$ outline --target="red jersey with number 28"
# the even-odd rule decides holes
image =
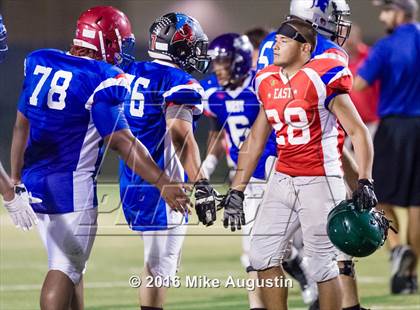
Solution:
[[[277,150],[278,156],[276,167],[277,171],[293,176],[342,176],[341,158],[344,135],[334,114],[329,110],[328,105],[335,96],[345,93],[349,93],[352,87],[352,75],[348,68],[336,59],[314,59],[301,68],[297,73],[289,77],[283,73],[281,67],[272,65],[258,72],[255,82],[256,91],[266,113],[268,120],[273,127],[276,133]]]

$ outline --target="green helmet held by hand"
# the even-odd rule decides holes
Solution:
[[[370,210],[360,210],[354,205],[352,200],[344,200],[337,205],[328,215],[327,232],[332,243],[341,251],[349,255],[357,257],[363,257],[368,256],[375,252],[378,248],[382,246],[386,240],[389,228],[396,232],[390,225],[389,220],[384,216],[383,212],[379,212],[374,208]]]

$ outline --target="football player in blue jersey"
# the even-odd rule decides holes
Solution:
[[[312,56],[314,58],[330,58],[339,60],[345,68],[348,66],[348,55],[340,45],[344,44],[351,30],[351,22],[346,19],[350,14],[350,10],[349,6],[345,0],[292,0],[290,6],[290,14],[287,18],[299,18],[313,25],[317,32],[317,44]],[[343,309],[350,310],[357,310],[361,309],[358,296],[355,274],[354,264],[350,256],[340,253],[337,258],[340,272],[340,278],[343,288]],[[273,63],[274,57],[273,48],[275,40],[275,32],[271,32],[260,45],[260,53],[256,70],[260,70]],[[357,167],[349,152],[344,147],[343,152],[343,163],[344,177],[348,186],[353,191],[358,188],[357,173]]]
[[[116,150],[132,169],[150,183],[157,187],[170,207],[184,213],[188,208],[188,199],[181,185],[171,183],[168,176],[160,169],[144,146],[130,132],[122,110],[122,103],[129,98],[128,82],[122,71],[113,65],[123,61],[134,44],[134,38],[129,21],[123,13],[110,6],[93,8],[82,13],[77,22],[77,30],[70,52],[48,49],[36,50],[25,58],[25,76],[22,93],[19,102],[16,123],[14,128],[11,157],[12,165],[12,180],[22,183],[43,202],[32,205],[38,219],[41,238],[47,250],[49,270],[43,284],[40,301],[41,309],[83,309],[83,288],[82,277],[93,243],[97,228],[97,214],[96,179],[102,156],[103,145]]]
[[[15,226],[27,230],[31,229],[38,221],[34,212],[29,203],[38,203],[42,200],[33,197],[28,193],[24,185],[20,184],[15,186],[10,178],[5,171],[1,163],[0,164],[0,193],[3,197],[4,205],[8,212]],[[0,14],[0,64],[4,59],[8,50],[7,43],[7,32],[2,20],[2,16]]]
[[[209,64],[210,59],[207,54],[208,40],[198,21],[187,15],[180,13],[170,13],[160,17],[151,25],[149,33],[149,54],[154,60],[150,62],[133,62],[123,68],[130,82],[131,100],[124,103],[124,112],[133,135],[143,143],[161,168],[174,180],[184,183],[186,174],[190,182],[194,183],[197,215],[201,223],[210,226],[216,219],[215,192],[201,170],[201,162],[198,146],[193,133],[196,119],[201,114],[203,90],[199,83],[189,74],[194,71],[204,73]],[[140,232],[144,243],[144,266],[143,279],[153,277],[155,286],[146,288],[147,280],[140,288],[140,299],[141,309],[162,309],[166,298],[166,291],[177,271],[181,250],[187,227],[188,214],[173,212],[159,196],[159,192],[144,178],[133,173],[132,168],[121,162],[120,194],[126,219],[132,229]],[[157,287],[163,278],[165,287]]]
[[[212,57],[212,65],[214,73],[200,82],[205,90],[205,113],[209,118],[211,126],[208,142],[208,153],[206,158],[203,162],[203,169],[209,177],[215,169],[219,159],[225,152],[225,144],[227,144],[230,157],[236,166],[241,145],[245,140],[259,112],[260,104],[255,94],[252,82],[255,76],[255,72],[252,68],[252,56],[253,48],[247,36],[234,33],[228,33],[219,36],[212,41],[209,47],[209,53]],[[267,182],[276,154],[276,145],[274,131],[269,139],[265,150],[259,162],[251,180],[246,189],[244,208],[246,225],[243,226],[242,245],[243,251],[241,261],[250,278],[257,279],[257,273],[250,264],[248,255],[250,247],[250,236],[256,214],[265,191]],[[303,292],[304,302],[309,304],[314,302],[317,298],[316,289],[316,283],[309,283],[300,265],[302,259],[297,251],[293,251],[291,259],[284,263],[285,270],[298,280]],[[249,291],[250,310],[265,308],[260,296],[260,290]],[[293,269],[287,267],[294,265]],[[228,141],[224,142],[227,136]]]

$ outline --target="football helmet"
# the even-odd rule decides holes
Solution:
[[[317,31],[317,32],[334,41],[335,40],[342,46],[350,34],[351,28],[351,22],[347,19],[350,15],[350,10],[349,6],[345,0],[292,0],[290,6],[290,15],[291,17],[295,16],[304,20],[312,24]]]
[[[357,257],[364,257],[370,255],[383,245],[387,237],[389,228],[395,231],[390,225],[390,221],[384,216],[383,212],[379,212],[375,208],[361,211],[355,205],[352,200],[344,200],[337,205],[328,215],[327,230],[328,235],[332,243],[340,250],[346,254]]]
[[[187,72],[197,71],[201,73],[205,73],[209,66],[210,62],[210,58],[207,53],[208,47],[208,37],[203,31],[201,26],[197,20],[183,13],[169,13],[158,18],[151,26],[149,32],[149,56],[156,59],[168,60],[174,63]]]
[[[209,44],[209,54],[213,61],[224,61],[228,63],[230,68],[230,79],[229,84],[234,84],[248,75],[252,67],[252,57],[253,47],[248,37],[247,36],[234,33],[227,33],[217,37]]]
[[[89,9],[81,14],[77,22],[76,34],[73,43],[76,46],[84,47],[96,51],[101,58],[106,62],[118,65],[125,60],[133,60],[132,54],[134,50],[135,38],[132,32],[130,22],[125,14],[112,6],[98,6]]]
[[[7,34],[6,27],[4,26],[2,17],[0,14],[0,63],[3,62],[4,59],[8,50],[7,41]]]

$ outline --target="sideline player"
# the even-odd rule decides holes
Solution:
[[[417,0],[378,0],[373,3],[382,7],[379,19],[384,25],[388,35],[380,40],[373,46],[367,59],[359,70],[358,75],[355,79],[354,87],[357,91],[365,89],[376,81],[380,83],[380,95],[378,109],[380,121],[374,141],[375,156],[373,174],[378,181],[377,185],[379,202],[378,209],[383,209],[398,230],[399,222],[395,210],[396,206],[403,207],[407,212],[407,244],[402,243],[401,236],[393,232],[388,234],[388,244],[390,251],[391,272],[390,287],[392,294],[414,294],[418,292],[417,268],[420,257],[420,103],[420,81],[418,77],[418,69],[420,65],[420,24],[417,19],[418,5]]]
[[[239,228],[244,221],[242,206],[243,191],[250,178],[272,129],[276,131],[278,154],[276,170],[268,185],[268,189],[257,217],[251,242],[251,264],[258,272],[259,279],[271,279],[284,275],[280,266],[290,238],[301,225],[303,236],[305,261],[312,278],[318,283],[320,309],[341,309],[342,300],[337,267],[334,258],[336,251],[325,232],[327,214],[337,203],[345,198],[345,187],[342,179],[341,156],[342,140],[339,139],[338,120],[352,139],[359,168],[359,188],[354,194],[354,198],[363,202],[358,205],[364,208],[372,208],[377,202],[370,182],[373,155],[372,144],[367,130],[356,111],[348,94],[352,85],[352,76],[337,60],[331,59],[310,60],[316,44],[316,33],[311,25],[301,20],[292,19],[283,23],[279,29],[274,50],[275,54],[275,65],[267,67],[256,75],[256,92],[263,105],[247,139],[242,147],[238,162],[238,171],[230,189],[222,204],[225,208],[224,227]],[[287,309],[287,288],[263,288],[263,298],[267,309]]]
[[[160,17],[151,25],[149,33],[149,55],[155,60],[151,62],[133,62],[124,68],[130,82],[132,91],[131,100],[125,103],[124,112],[131,130],[135,137],[145,145],[158,165],[174,180],[184,182],[186,172],[189,180],[194,183],[198,219],[206,225],[211,225],[216,217],[215,192],[208,182],[200,168],[201,164],[199,149],[193,133],[196,118],[203,112],[202,101],[203,90],[199,83],[189,73],[196,71],[202,73],[206,71],[210,61],[207,54],[208,40],[198,21],[187,15],[180,13],[170,13]],[[160,197],[159,191],[152,187],[147,180],[133,173],[130,167],[123,162],[121,166],[120,193],[126,219],[132,230],[140,231],[144,244],[144,261],[143,284],[140,288],[140,299],[141,309],[162,309],[165,302],[167,289],[176,273],[179,265],[181,250],[187,227],[188,214],[172,211]],[[153,287],[147,286],[146,278],[152,276],[155,280]],[[158,285],[163,279],[165,286]]]
[[[26,187],[22,184],[14,186],[13,182],[5,171],[1,163],[0,164],[0,193],[3,197],[4,205],[8,212],[15,226],[27,230],[31,229],[35,225],[37,224],[37,218],[30,205],[33,202],[40,202],[40,200],[32,197],[27,192]],[[7,42],[7,32],[2,20],[2,16],[0,14],[0,64],[4,60],[8,49]]]
[[[97,228],[97,212],[96,179],[102,156],[101,145],[112,148],[129,164],[136,161],[135,171],[160,189],[163,197],[172,207],[184,212],[187,207],[188,199],[180,185],[172,185],[169,179],[153,160],[147,150],[130,132],[122,111],[122,105],[128,94],[128,84],[124,75],[118,68],[111,65],[122,59],[134,44],[130,23],[126,16],[118,10],[110,6],[92,8],[82,13],[77,22],[77,30],[70,52],[48,49],[36,50],[25,58],[25,76],[14,129],[11,154],[12,168],[12,179],[16,182],[22,181],[32,193],[44,201],[33,206],[39,221],[38,228],[48,254],[48,271],[43,284],[40,301],[40,309],[83,309],[83,288],[82,275],[92,247]]]
[[[229,154],[236,168],[239,150],[241,145],[245,140],[259,112],[259,103],[254,91],[252,82],[255,77],[255,73],[252,69],[252,46],[247,37],[233,33],[229,33],[216,37],[209,46],[209,53],[212,57],[213,74],[200,82],[205,90],[205,111],[210,120],[211,128],[209,134],[208,153],[203,165],[206,174],[210,176],[217,164],[218,160],[224,153],[224,141],[226,135]],[[266,147],[248,186],[245,191],[244,208],[246,223],[243,228],[242,239],[242,245],[243,253],[241,257],[241,261],[250,278],[257,279],[257,274],[250,264],[249,260],[250,234],[259,205],[266,189],[267,180],[270,174],[265,171],[271,171],[276,155],[276,145],[274,131],[269,139]],[[303,272],[297,265],[299,273],[289,267],[292,264],[299,265],[300,258],[297,252],[294,257],[285,264],[286,272],[293,272],[292,276],[296,278],[301,286],[304,302],[309,304],[317,299],[316,284],[312,283],[315,287],[310,288]],[[264,309],[260,295],[260,290],[249,291],[249,301],[251,309]]]
[[[292,0],[290,7],[290,16],[299,18],[315,26],[317,33],[317,45],[311,56],[316,59],[334,59],[340,62],[343,67],[348,67],[348,55],[335,41],[343,44],[350,33],[351,23],[345,19],[350,15],[350,8],[345,0],[326,0],[322,1],[302,0]],[[357,285],[353,258],[340,252],[337,258],[340,270],[340,279],[343,286],[343,308],[347,310],[356,310],[361,309],[357,289]],[[358,186],[357,177],[357,167],[349,151],[344,147],[342,161],[344,173],[344,178],[348,186],[352,191],[356,190]],[[272,48],[275,40],[275,31],[267,36],[260,48],[260,55],[257,69],[259,70],[268,65],[273,63],[274,56]],[[342,137],[344,140],[344,134],[340,129]]]

